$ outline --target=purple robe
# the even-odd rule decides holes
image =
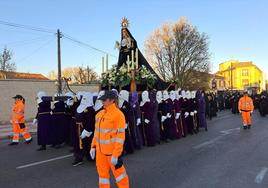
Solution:
[[[51,144],[55,145],[59,145],[64,143],[65,139],[66,126],[65,109],[65,103],[62,101],[60,101],[54,104],[55,108],[51,111],[53,112],[52,117],[52,132],[51,139],[52,143]]]
[[[153,119],[152,122],[154,136],[156,143],[160,143],[160,124],[158,120],[158,104],[156,100],[156,91],[152,90],[154,91],[150,92],[150,100],[152,104]]]
[[[152,122],[153,124],[153,118],[152,103],[150,102],[146,102],[142,107],[141,105],[142,119],[142,125],[144,129],[145,138],[147,146],[154,146],[155,144],[154,132]],[[147,123],[146,124],[145,119],[149,120],[149,123]]]
[[[51,135],[51,113],[50,102],[46,101],[44,101],[38,104],[38,112],[36,116],[37,121],[38,119],[37,134],[37,141],[38,145],[40,145],[44,146],[50,144],[51,142],[49,139],[51,138],[50,133]]]
[[[141,119],[141,114],[140,107],[138,101],[138,94],[137,92],[133,92],[130,97],[130,104],[132,108],[132,112],[131,116],[134,123],[133,123],[134,125],[132,133],[133,133],[133,137],[132,137],[134,145],[136,149],[141,149],[141,146],[145,144],[144,143],[142,135],[142,128],[141,124],[139,125],[137,125],[137,119]]]

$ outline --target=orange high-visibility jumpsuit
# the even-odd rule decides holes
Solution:
[[[109,172],[111,168],[117,184],[119,188],[129,188],[129,181],[127,173],[125,168],[122,164],[121,168],[115,169],[115,166],[111,164],[111,158],[113,157],[117,158],[121,156],[125,139],[125,129],[126,127],[125,118],[122,112],[117,108],[115,104],[113,104],[101,111],[96,115],[96,120],[94,136],[92,142],[91,147],[96,149],[96,165],[99,176],[99,188],[110,188],[110,176]]]
[[[12,142],[19,142],[19,136],[20,134],[23,135],[24,139],[27,141],[31,140],[31,136],[29,132],[27,132],[25,124],[24,113],[24,105],[22,101],[20,100],[17,100],[13,106],[12,113],[12,120],[11,120],[13,128],[13,138]]]
[[[243,124],[245,126],[250,125],[252,124],[251,119],[251,111],[255,110],[254,109],[253,101],[251,97],[246,96],[242,96],[244,97],[241,97],[239,101],[238,106],[239,112],[240,110],[242,114]]]

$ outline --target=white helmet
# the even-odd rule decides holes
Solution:
[[[186,91],[186,97],[187,99],[191,99],[191,93],[188,89],[188,91]]]
[[[118,100],[119,104],[118,103],[119,107],[120,109],[123,105],[124,101],[128,102],[129,100],[129,92],[125,90],[121,90],[119,94],[119,102]]]
[[[191,94],[191,98],[194,99],[196,98],[196,91],[192,91]]]
[[[85,92],[84,91],[80,91],[76,94],[76,98],[79,100],[81,100],[83,95]]]
[[[74,99],[73,101],[74,95],[72,92],[69,92],[65,93],[65,97],[66,96],[71,98],[66,99],[68,100],[64,102],[68,105],[66,106],[72,106],[74,103]]]
[[[42,101],[42,97],[46,96],[47,94],[43,91],[39,91],[37,94],[36,101],[37,99],[37,104],[40,104]]]
[[[161,103],[163,99],[162,92],[163,91],[157,91],[156,95],[156,99],[158,103]]]
[[[165,100],[169,99],[169,96],[168,91],[164,90],[166,91],[163,91],[163,100]]]
[[[173,90],[171,91],[170,92],[170,98],[173,102],[176,98],[176,94],[174,90]]]
[[[148,101],[149,99],[149,92],[147,91],[143,91],[142,94],[142,101]]]
[[[101,100],[97,100],[106,93],[104,92],[106,91],[102,90],[98,93],[97,98],[97,99],[94,106],[95,111],[96,111],[100,110],[103,106],[103,104]]]
[[[93,95],[89,92],[85,92],[83,95],[81,102],[77,109],[78,114],[79,113],[81,113],[88,107],[94,106],[93,105]]]
[[[186,97],[186,93],[185,90],[182,90],[181,93],[183,99],[187,98]]]

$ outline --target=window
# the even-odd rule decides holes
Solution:
[[[242,76],[249,76],[248,69],[243,69],[242,72]]]
[[[249,86],[249,80],[247,79],[243,79],[242,81],[242,85],[245,86]]]

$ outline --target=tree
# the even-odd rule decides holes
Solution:
[[[13,55],[12,52],[5,47],[2,54],[0,54],[0,70],[5,71],[14,71],[16,70],[16,66],[14,62],[11,62],[12,56]]]
[[[78,67],[70,67],[63,69],[62,74],[63,77],[67,78],[71,78],[71,83],[86,84],[91,82],[97,80],[98,77],[96,72],[91,68],[89,66],[85,67],[84,66],[80,66]],[[48,76],[49,78],[53,80],[57,79],[57,73],[54,72],[56,71],[51,71]]]
[[[203,81],[208,82],[210,76],[205,76],[197,77],[197,72],[209,73],[209,59],[208,36],[204,33],[200,33],[197,28],[193,26],[187,22],[186,18],[180,18],[177,22],[173,23],[164,23],[161,27],[154,30],[145,41],[145,49],[146,55],[151,65],[155,68],[158,73],[165,81],[174,82],[178,87],[185,88],[193,87],[193,83],[199,83]]]

